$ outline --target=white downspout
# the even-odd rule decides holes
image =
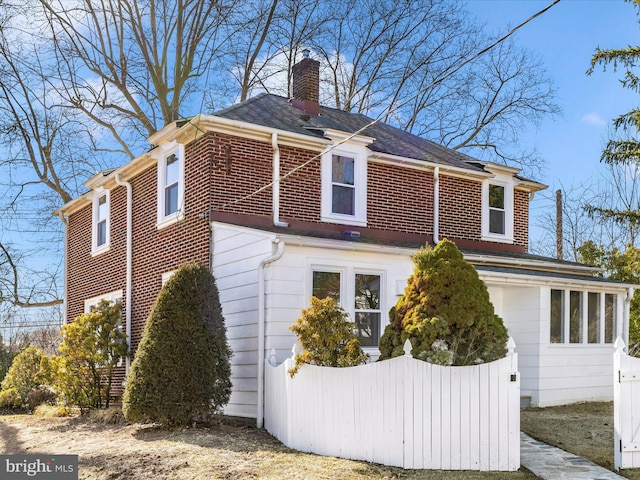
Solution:
[[[272,132],[273,161],[273,168],[272,179],[273,183],[272,190],[272,205],[273,225],[279,227],[289,227],[288,223],[280,221],[279,217],[280,201],[280,152],[278,144],[278,136],[276,132]]]
[[[284,252],[285,244],[283,240],[277,238],[272,241],[277,247],[277,251],[273,254],[265,258],[260,262],[258,270],[259,277],[258,282],[259,289],[258,318],[258,379],[257,422],[257,427],[262,429],[264,420],[264,385],[265,353],[265,325],[266,321],[265,296],[265,274],[264,270],[267,265],[276,261],[281,258]]]
[[[433,238],[434,244],[438,244],[440,240],[439,237],[439,166],[434,167],[434,201],[433,216],[434,214],[433,223]]]
[[[130,183],[120,179],[120,174],[116,172],[115,179],[116,184],[120,186],[125,186],[127,191],[126,236],[126,287],[125,302],[126,306],[125,321],[125,331],[127,338],[127,355],[125,363],[125,381],[128,376],[131,364],[131,335],[132,291],[132,187]]]
[[[624,310],[623,331],[625,346],[625,352],[629,353],[628,352],[629,343],[630,311],[630,303],[633,297],[634,293],[634,287],[629,287],[627,291],[627,295],[624,302]]]
[[[63,284],[63,324],[67,324],[67,285],[68,263],[68,222],[64,216],[63,212],[58,212],[59,217],[63,223],[64,227],[63,240],[64,244],[63,267],[63,275],[64,279]]]

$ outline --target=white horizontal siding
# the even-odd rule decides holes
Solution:
[[[497,314],[502,318],[510,336],[515,340],[519,357],[519,366],[521,374],[521,395],[526,396],[532,396],[533,392],[538,388],[537,384],[539,376],[540,310],[539,287],[518,287],[513,285],[501,287],[494,285],[489,285],[489,293]]]
[[[225,414],[229,415],[255,418],[257,410],[258,314],[258,267],[262,259],[272,254],[272,246],[271,237],[266,233],[214,223],[213,228],[213,271],[220,294],[220,298],[227,328],[227,337],[233,353],[231,360],[231,371],[232,393],[229,404],[225,408]]]

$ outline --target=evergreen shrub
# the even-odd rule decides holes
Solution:
[[[486,286],[479,277],[474,267],[465,260],[455,244],[443,239],[434,249],[426,245],[413,255],[414,270],[407,283],[404,293],[390,313],[390,324],[386,327],[380,342],[381,360],[403,355],[403,345],[408,338],[412,346],[412,357],[440,365],[470,365],[497,360],[506,354],[507,332],[502,320],[494,311]]]
[[[22,398],[19,392],[15,387],[12,387],[7,389],[3,389],[0,393],[0,409],[19,408],[23,406]]]
[[[330,296],[322,300],[311,296],[309,308],[303,309],[302,314],[290,328],[297,336],[302,349],[295,359],[295,366],[289,372],[291,376],[295,375],[303,363],[312,364],[321,366],[342,367],[356,366],[367,362],[369,356],[363,352],[358,337],[354,334],[355,323],[348,321],[348,315]]]
[[[43,357],[40,366],[40,377],[43,383],[52,386],[53,390],[60,395],[65,404],[78,406],[83,410],[91,408],[109,408],[111,399],[111,390],[114,373],[118,365],[127,354],[126,334],[121,330],[122,308],[120,304],[101,301],[95,310],[81,315],[62,327],[62,341],[59,347],[57,356]]]
[[[14,389],[20,398],[19,406],[26,404],[30,391],[40,388],[40,383],[37,378],[40,368],[40,364],[44,354],[43,350],[30,345],[15,357],[1,385],[2,391]]]
[[[196,264],[186,264],[179,268],[162,288],[149,316],[126,383],[123,399],[123,411],[127,420],[132,422],[153,421],[168,425],[186,425],[196,420],[206,421],[210,415],[217,412],[228,403],[231,391],[230,370],[231,351],[227,343],[226,330],[215,279],[206,268]]]

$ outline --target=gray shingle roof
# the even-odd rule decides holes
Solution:
[[[300,134],[322,137],[324,129],[331,129],[343,132],[353,133],[366,126],[361,135],[376,138],[368,147],[371,151],[425,161],[443,165],[477,171],[484,171],[478,160],[456,151],[383,123],[361,114],[348,112],[321,106],[319,115],[309,115],[293,106],[287,98],[264,93],[240,103],[214,113],[213,115]]]

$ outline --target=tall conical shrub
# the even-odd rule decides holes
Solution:
[[[163,287],[149,316],[127,380],[123,400],[123,411],[128,421],[154,421],[169,425],[183,425],[191,423],[195,419],[205,419],[228,403],[231,391],[230,372],[230,361],[231,351],[227,343],[225,326],[215,280],[205,268],[196,264],[186,264],[178,269]]]
[[[506,355],[507,332],[501,318],[495,314],[486,286],[480,279],[474,267],[465,260],[455,244],[443,239],[434,249],[426,245],[413,255],[414,271],[408,280],[404,293],[390,313],[390,323],[386,328],[380,342],[381,360],[402,355],[404,343],[408,338],[411,342],[413,357],[441,365],[469,365],[493,361]]]

